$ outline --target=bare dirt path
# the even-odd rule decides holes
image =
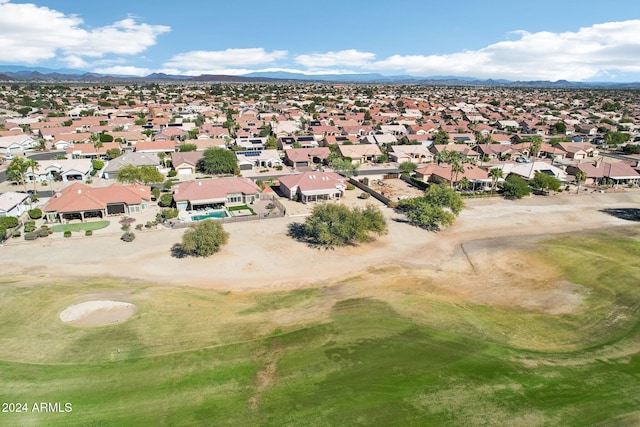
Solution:
[[[126,243],[119,240],[120,234],[62,239],[44,239],[31,242],[11,242],[0,248],[0,260],[4,276],[107,277],[174,285],[199,286],[221,289],[286,289],[325,283],[375,267],[398,264],[437,268],[457,257],[464,261],[460,268],[468,268],[469,257],[460,257],[462,249],[478,254],[491,247],[526,242],[525,236],[548,235],[616,226],[629,226],[637,223],[606,213],[603,209],[632,209],[640,207],[640,190],[620,193],[569,195],[543,197],[539,196],[517,201],[508,201],[496,198],[489,200],[469,200],[455,225],[438,233],[427,232],[397,221],[399,217],[390,209],[382,208],[389,219],[389,234],[368,245],[330,250],[313,249],[286,236],[287,225],[293,222],[302,222],[305,218],[286,218],[224,225],[230,233],[229,244],[219,253],[205,259],[188,258],[178,259],[171,256],[170,247],[179,241],[184,230],[160,230],[137,232],[135,242]]]

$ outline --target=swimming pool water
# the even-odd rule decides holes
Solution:
[[[205,214],[199,215],[192,215],[191,218],[194,221],[198,221],[211,218],[224,218],[228,217],[228,215],[226,211],[222,210],[220,211],[213,211]]]

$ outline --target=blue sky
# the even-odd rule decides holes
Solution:
[[[515,80],[640,81],[640,2],[632,0],[568,2],[563,0],[526,2],[506,1],[416,1],[376,2],[357,0],[309,2],[283,0],[275,2],[246,0],[240,2],[183,0],[178,2],[139,0],[81,1],[48,1],[0,0],[0,64],[78,69],[109,74],[145,75],[155,72],[192,75],[207,74],[243,74],[255,71],[288,71],[309,74],[370,73],[422,76],[446,75]]]

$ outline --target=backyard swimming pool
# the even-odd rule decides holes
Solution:
[[[204,214],[195,215],[191,215],[192,222],[193,221],[198,221],[213,218],[221,219],[222,218],[226,218],[230,216],[226,210],[218,210],[214,211],[211,211]]]

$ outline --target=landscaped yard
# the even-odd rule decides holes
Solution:
[[[62,232],[69,231],[73,232],[84,231],[90,230],[93,231],[105,228],[111,223],[106,220],[103,221],[99,221],[79,223],[72,224],[56,225],[52,227],[54,232]]]
[[[246,205],[239,205],[241,206],[237,206],[227,207],[227,209],[232,216],[243,216],[256,215],[255,211],[251,208]]]

